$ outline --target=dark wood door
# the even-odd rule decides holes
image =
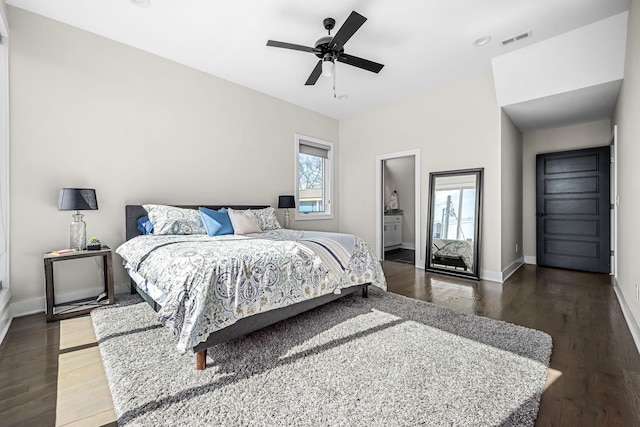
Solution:
[[[610,271],[610,146],[604,147],[538,155],[536,159],[537,183],[536,195],[537,219],[537,265],[606,273]]]

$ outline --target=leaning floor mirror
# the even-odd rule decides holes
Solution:
[[[482,200],[482,188],[483,168],[430,173],[430,187],[426,268],[430,271],[471,278],[478,280],[480,269],[480,249]]]

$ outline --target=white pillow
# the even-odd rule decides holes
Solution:
[[[238,235],[252,233],[258,233],[262,232],[257,220],[255,214],[249,210],[241,211],[235,210],[228,208],[227,210],[234,230],[234,234]]]

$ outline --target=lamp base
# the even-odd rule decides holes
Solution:
[[[284,228],[288,229],[290,225],[290,219],[289,210],[287,209],[285,210],[284,219]]]
[[[73,215],[73,220],[70,227],[70,248],[78,250],[86,250],[86,224],[82,219],[84,215],[78,212]]]

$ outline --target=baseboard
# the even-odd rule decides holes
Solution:
[[[9,307],[9,315],[6,320],[4,319],[0,320],[0,343],[1,345],[8,331],[12,321],[12,316],[10,316],[11,312],[10,308]]]
[[[525,255],[524,258],[524,263],[526,264],[537,265],[537,261],[536,256],[529,256]]]
[[[502,283],[502,273],[500,272],[485,270],[481,270],[480,275],[480,279],[499,283]]]
[[[46,301],[44,296],[15,302],[11,305],[14,313],[13,317],[20,317],[45,312]],[[85,290],[56,295],[59,301],[71,301],[96,296],[103,290],[100,288],[93,288]],[[125,283],[121,284],[117,284],[113,287],[116,294],[122,294],[130,292],[130,287],[129,283]]]
[[[415,244],[410,242],[402,242],[401,246],[400,247],[401,249],[414,250],[415,250]]]
[[[623,313],[624,317],[626,321],[637,348],[637,349],[640,354],[640,327],[637,322],[632,312],[627,303],[623,293],[618,283],[616,278],[614,276],[614,289]]]
[[[2,343],[6,335],[11,324],[13,318],[12,305],[9,303],[10,295],[9,289],[0,289],[0,307],[2,307],[0,310],[0,344]]]
[[[516,260],[504,270],[503,269],[502,276],[502,282],[506,281],[509,277],[523,265],[524,265],[524,259],[525,258],[521,257]]]
[[[115,294],[123,294],[130,293],[131,287],[130,282],[126,282],[126,283],[119,284],[115,284],[114,287]]]
[[[37,297],[35,298],[30,298],[25,300],[17,301],[12,303],[12,308],[14,315],[13,317],[20,317],[43,312],[45,311],[45,297]]]

